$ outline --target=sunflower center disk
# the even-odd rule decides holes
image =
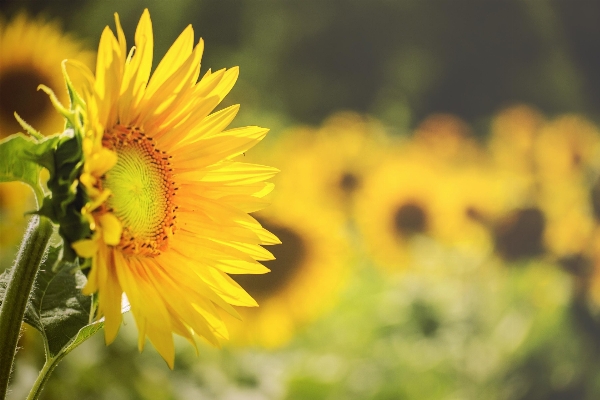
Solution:
[[[112,194],[107,201],[107,206],[122,223],[123,231],[119,246],[124,253],[131,255],[155,256],[168,247],[168,241],[175,231],[175,208],[173,200],[177,189],[173,181],[169,157],[163,152],[156,148],[155,143],[138,128],[117,125],[110,131],[106,132],[103,138],[103,145],[117,152],[118,159],[117,163],[103,178],[103,187],[111,190]]]
[[[423,233],[427,230],[427,215],[425,209],[417,203],[409,202],[400,206],[396,211],[393,217],[394,228],[397,233],[403,236],[411,236],[416,234]]]
[[[248,291],[249,294],[260,300],[275,296],[278,292],[282,290],[306,267],[309,254],[309,249],[303,237],[291,227],[271,223],[261,218],[259,220],[262,226],[280,239],[282,243],[270,249],[276,259],[264,262],[265,265],[272,270],[268,274],[260,275],[249,274],[239,275],[232,275],[233,279]]]

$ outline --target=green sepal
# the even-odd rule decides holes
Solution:
[[[70,101],[70,109],[73,111],[85,109],[85,102],[75,89],[73,84],[66,70],[66,66],[67,60],[64,60],[61,64],[62,73],[65,80]],[[79,120],[83,123],[81,116]]]
[[[16,133],[0,141],[0,176],[0,182],[20,181],[27,184],[33,189],[39,204],[44,197],[44,190],[40,182],[40,176],[41,168],[50,162],[52,150],[59,140],[59,135],[50,136],[40,140],[25,135],[21,133]]]
[[[64,256],[66,261],[73,262],[76,258],[75,252],[71,249],[70,244],[74,242],[92,236],[88,221],[82,216],[81,210],[88,201],[85,191],[79,184],[78,179],[84,164],[81,135],[69,129],[64,132],[38,140],[20,133],[12,135],[0,142],[0,182],[21,181],[31,186],[35,193],[39,205],[39,209],[30,213],[46,216],[59,226],[59,233],[68,245],[65,249]],[[39,180],[41,168],[45,168],[49,171],[50,177],[47,184],[50,193],[46,196]]]
[[[85,107],[85,103],[75,90],[65,68],[64,61],[62,68],[70,99],[70,109],[65,108],[50,89],[41,84],[39,88],[48,94],[55,108],[65,117],[67,129],[62,134],[53,154],[52,160],[39,160],[50,171],[50,178],[47,185],[52,195],[45,198],[41,208],[37,213],[46,216],[59,225],[59,233],[66,243],[63,256],[64,260],[68,262],[73,262],[78,258],[71,246],[72,242],[91,237],[89,222],[82,216],[81,211],[84,206],[89,200],[84,189],[78,180],[84,165],[83,144],[83,138],[84,134],[82,109]]]
[[[34,129],[34,128],[21,118],[17,112],[14,112],[14,115],[18,122],[25,131],[32,137],[38,140],[43,140],[44,136],[38,131]]]

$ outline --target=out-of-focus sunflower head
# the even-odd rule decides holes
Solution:
[[[415,130],[411,143],[414,150],[427,153],[432,157],[432,161],[456,163],[472,162],[481,159],[483,155],[483,150],[474,138],[471,129],[467,123],[458,117],[451,114],[433,114],[425,119]]]
[[[0,18],[0,139],[22,130],[14,115],[16,111],[25,121],[43,134],[50,134],[62,131],[65,124],[64,118],[54,110],[46,94],[36,89],[42,84],[55,89],[61,102],[68,102],[67,92],[61,89],[65,86],[60,63],[67,58],[76,59],[90,66],[94,58],[93,53],[82,49],[82,45],[60,30],[57,24],[31,19],[24,14],[19,14],[10,22]],[[2,183],[0,187],[0,246],[14,246],[19,239],[25,226],[24,213],[35,209],[31,190],[20,183]],[[9,247],[4,249],[3,254],[13,254]]]
[[[344,232],[343,218],[338,214],[322,208],[316,203],[305,204],[303,208],[290,208],[288,200],[298,195],[295,191],[283,191],[278,187],[279,195],[270,206],[254,215],[261,224],[281,240],[281,244],[269,248],[276,259],[262,262],[271,271],[264,275],[232,275],[232,277],[256,299],[260,306],[253,309],[241,309],[242,321],[228,317],[227,323],[230,328],[230,342],[235,345],[258,345],[266,347],[277,347],[283,345],[293,338],[296,332],[322,314],[335,304],[337,296],[345,281],[350,254],[350,250]]]
[[[35,206],[35,202],[32,190],[26,185],[20,182],[6,182],[0,184],[0,268],[8,265],[12,262],[12,258],[19,242],[23,235],[26,220],[24,216],[26,212],[34,210]]]
[[[398,146],[368,179],[357,200],[356,215],[358,226],[364,237],[367,248],[380,263],[395,268],[407,263],[410,258],[410,244],[414,238],[424,236],[435,239],[445,246],[452,246],[463,252],[481,256],[490,253],[494,246],[494,223],[529,198],[529,183],[514,178],[514,173],[507,173],[488,159],[483,158],[477,148],[472,155],[479,154],[470,160],[444,159],[434,152],[425,151],[427,147],[423,142],[419,144],[410,143],[404,146]],[[446,117],[456,125],[460,121]],[[415,146],[421,146],[423,151],[415,151]],[[421,136],[416,142],[428,136]]]
[[[532,174],[532,170],[533,154],[535,139],[544,122],[544,117],[538,110],[526,105],[517,105],[505,109],[499,112],[493,119],[491,126],[491,134],[488,144],[492,157],[499,166],[523,174]]]
[[[367,250],[378,264],[397,270],[403,269],[410,258],[409,245],[413,238],[420,236],[439,238],[445,222],[445,194],[447,190],[446,184],[449,171],[429,163],[430,157],[423,154],[408,156],[404,148],[398,148],[396,155],[390,155],[368,178],[358,194],[354,214],[358,228],[362,235]]]
[[[22,130],[14,116],[15,111],[28,123],[43,134],[50,134],[62,131],[64,126],[64,118],[54,110],[47,95],[37,89],[41,83],[54,90],[61,102],[68,103],[68,97],[64,87],[61,63],[64,59],[75,59],[89,66],[93,63],[94,57],[92,52],[84,50],[82,44],[63,32],[56,23],[45,22],[39,19],[31,19],[24,14],[19,14],[11,21],[0,20],[0,139]]]
[[[553,184],[543,185],[540,191],[539,204],[547,218],[547,227],[544,238],[548,250],[557,257],[566,257],[585,252],[590,243],[596,224],[592,203],[590,200],[589,187],[577,179],[564,180],[556,179]]]
[[[600,132],[596,126],[584,118],[578,115],[563,115],[551,121],[545,125],[535,143],[535,157],[537,170],[544,184],[552,185],[559,180],[568,180],[580,178],[591,168],[597,169],[600,165]]]
[[[381,125],[368,117],[349,112],[340,112],[330,117],[318,128],[299,127],[293,128],[276,138],[270,146],[259,150],[256,159],[269,160],[269,164],[277,166],[281,171],[275,179],[276,186],[283,188],[280,192],[293,190],[302,194],[295,202],[297,207],[303,207],[304,199],[310,198],[328,208],[345,211],[349,208],[356,190],[360,188],[368,172],[376,166],[385,150],[388,139]]]
[[[486,253],[492,251],[494,244],[494,222],[522,201],[526,196],[526,192],[520,184],[489,163],[482,161],[460,168],[454,169],[447,178],[443,204],[444,210],[444,222],[441,226],[440,235],[444,242],[471,252]]]
[[[363,180],[370,170],[376,166],[385,147],[387,140],[383,127],[376,121],[357,114],[347,112],[334,115],[325,121],[322,127],[318,130],[315,144],[314,153],[318,158],[317,163],[321,164],[323,171],[323,181],[319,182],[325,194],[329,193],[335,205],[342,204],[350,198],[362,184]]]

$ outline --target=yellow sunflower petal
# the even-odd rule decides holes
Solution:
[[[99,103],[98,118],[102,121],[107,121],[110,109],[119,92],[120,80],[120,69],[119,65],[120,55],[120,50],[118,42],[110,28],[106,27],[101,36],[97,59],[95,89],[98,96]]]
[[[100,222],[102,227],[103,239],[106,244],[113,246],[119,244],[121,238],[122,230],[122,225],[118,218],[114,214],[110,213],[107,213],[99,217]]]
[[[167,81],[171,76],[183,63],[188,58],[192,51],[194,36],[194,32],[192,26],[189,24],[172,45],[158,65],[151,78],[145,93],[145,97],[151,97],[161,85]]]
[[[89,258],[93,257],[97,254],[100,245],[96,239],[85,239],[72,243],[72,247],[77,253],[80,257]]]
[[[105,317],[104,325],[105,333],[105,340],[107,344],[112,343],[116,337],[122,320],[121,311],[122,289],[116,275],[115,270],[117,268],[112,257],[108,261],[108,268],[107,279],[103,286],[99,288],[99,302],[101,310]]]

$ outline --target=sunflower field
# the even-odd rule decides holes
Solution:
[[[40,265],[45,266],[57,247],[73,267],[66,275],[74,281],[93,330],[89,340],[75,342],[36,395],[28,395],[53,351],[52,322],[31,323],[25,312],[6,399],[58,399],[387,400],[591,400],[600,398],[600,24],[600,4],[585,0],[493,1],[376,1],[98,0],[0,0],[0,139],[6,144],[16,132],[28,133],[40,143],[69,143],[77,137],[83,142],[56,164],[39,172],[46,196],[37,214],[52,216],[53,230]],[[0,187],[0,274],[0,304],[8,291],[5,276],[20,263],[19,245],[40,199],[23,182],[1,182]],[[0,182],[10,167],[7,152],[0,152]],[[67,315],[75,306],[66,302],[61,312]],[[33,290],[45,284],[38,275]]]

